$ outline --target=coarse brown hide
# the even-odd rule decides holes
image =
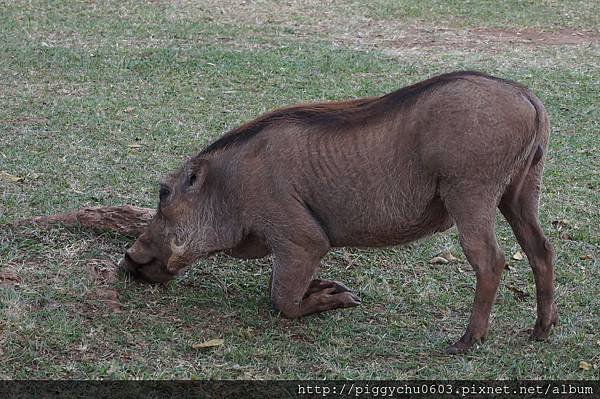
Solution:
[[[516,83],[475,72],[456,72],[438,76],[383,96],[342,102],[298,105],[273,111],[224,135],[161,183],[159,208],[152,223],[127,252],[121,267],[149,281],[166,282],[197,259],[219,251],[241,258],[257,258],[272,254],[273,263],[270,293],[273,306],[290,319],[317,312],[359,305],[360,299],[340,282],[312,279],[320,261],[330,248],[347,246],[370,247],[400,245],[457,226],[463,251],[476,273],[477,282],[473,310],[465,334],[447,350],[459,354],[486,337],[491,309],[505,262],[495,237],[495,214],[498,207],[509,222],[533,269],[537,291],[537,318],[532,337],[544,340],[558,319],[553,297],[553,249],[541,230],[537,215],[545,149],[548,143],[549,121],[541,101],[526,88]]]

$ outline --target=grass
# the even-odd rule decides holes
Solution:
[[[467,7],[455,2],[395,2],[379,0],[363,8],[355,1],[303,2],[270,3],[176,2],[12,2],[0,6],[0,170],[23,180],[0,179],[0,270],[5,280],[0,282],[0,378],[491,378],[599,379],[600,375],[600,294],[600,213],[597,98],[600,87],[597,32],[599,9],[595,2],[504,2],[471,1]],[[89,205],[156,204],[158,179],[227,130],[265,111],[290,103],[378,95],[438,73],[458,69],[476,69],[520,81],[539,95],[551,115],[552,129],[540,215],[545,230],[558,251],[556,285],[561,321],[548,342],[531,342],[523,331],[533,325],[535,310],[533,279],[528,264],[510,257],[519,247],[505,222],[498,217],[498,238],[513,267],[505,273],[493,312],[491,332],[485,344],[463,356],[444,356],[443,348],[462,333],[471,308],[475,279],[457,244],[455,230],[404,247],[379,250],[338,249],[324,258],[322,276],[341,280],[358,292],[364,302],[360,307],[289,321],[272,312],[267,299],[269,261],[240,261],[222,256],[200,262],[168,287],[156,287],[123,280],[110,283],[97,276],[92,266],[119,259],[132,240],[112,233],[97,234],[66,228],[9,227],[10,222],[36,215],[61,212]],[[471,28],[551,32],[567,29],[583,32],[582,43],[553,45],[481,40],[464,33]],[[445,249],[451,249],[461,261],[443,266],[431,266],[428,259]],[[225,338],[225,345],[209,351],[193,350],[190,345],[219,337]],[[109,307],[101,290],[109,286],[118,292],[121,311]],[[420,46],[442,29],[435,46]],[[580,360],[592,364],[591,370],[579,369]]]

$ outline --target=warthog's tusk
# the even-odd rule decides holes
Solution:
[[[170,243],[170,248],[172,253],[168,260],[167,265],[167,270],[172,273],[176,273],[180,269],[180,265],[185,264],[184,254],[185,252],[185,245],[178,245],[175,243],[175,239],[172,239]]]

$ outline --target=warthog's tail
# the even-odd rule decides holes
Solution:
[[[544,149],[547,145],[549,136],[549,122],[548,115],[543,105],[539,99],[527,89],[524,89],[523,94],[533,106],[536,112],[535,119],[535,130],[525,165],[521,172],[514,190],[513,202],[518,202],[523,185],[528,174],[531,168],[537,164],[542,158],[544,154]]]

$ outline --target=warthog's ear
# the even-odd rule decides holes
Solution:
[[[209,171],[210,166],[210,162],[206,159],[202,158],[194,158],[189,162],[189,166],[190,167],[186,168],[185,179],[185,187],[188,189],[200,188],[203,184]]]

